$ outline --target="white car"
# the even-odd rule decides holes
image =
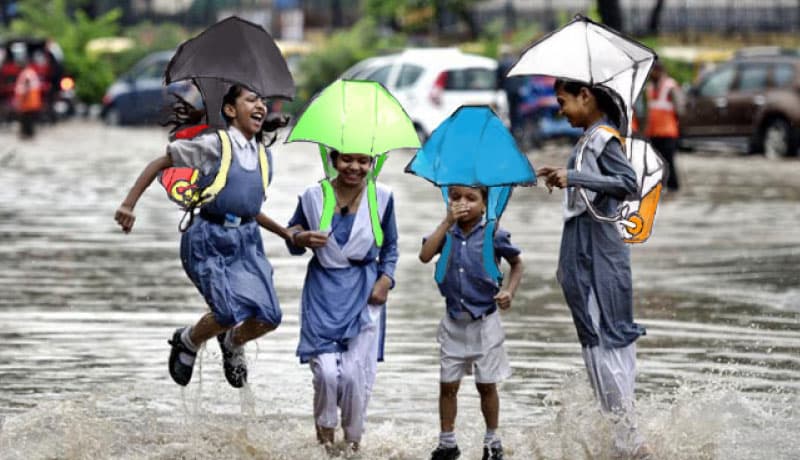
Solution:
[[[343,73],[341,78],[377,81],[384,85],[398,100],[412,120],[422,140],[426,139],[436,127],[462,105],[490,105],[504,121],[508,120],[506,95],[503,91],[496,88],[496,77],[497,61],[490,58],[464,53],[456,48],[415,48],[394,54],[369,58],[358,63]]]

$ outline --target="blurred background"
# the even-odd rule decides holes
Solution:
[[[4,0],[0,2],[0,59],[0,120],[7,122],[19,117],[12,103],[15,81],[27,61],[32,62],[42,81],[44,105],[38,118],[49,123],[71,116],[98,117],[113,125],[156,123],[163,119],[170,91],[201,104],[190,83],[163,86],[163,70],[176,46],[214,22],[234,14],[264,26],[279,43],[298,85],[295,101],[275,101],[272,108],[294,114],[319,90],[341,75],[380,81],[396,95],[415,121],[423,138],[461,103],[490,103],[508,120],[523,147],[534,147],[554,137],[574,138],[577,134],[558,114],[549,79],[519,78],[503,82],[504,57],[513,61],[533,41],[567,22],[578,12],[632,36],[656,50],[669,75],[682,85],[693,116],[680,114],[686,136],[680,145],[688,149],[702,141],[723,141],[751,151],[783,156],[796,153],[799,110],[773,106],[768,93],[788,89],[793,103],[797,101],[800,4],[797,0],[561,0],[164,0]],[[420,55],[402,56],[403,49],[453,47],[465,54],[485,56],[484,62],[453,54],[440,63]],[[776,141],[765,147],[765,133],[777,130]],[[643,101],[637,114],[645,124],[647,112]],[[363,60],[381,55],[393,58],[368,62]],[[727,65],[728,71],[715,74],[711,70]],[[490,74],[501,62],[495,78]]]
[[[340,76],[380,81],[399,99],[423,139],[460,104],[491,104],[504,119],[534,166],[564,164],[578,132],[559,116],[550,78],[504,79],[504,73],[529,45],[580,13],[629,34],[654,49],[683,96],[671,100],[679,125],[674,167],[682,182],[662,198],[652,239],[632,249],[636,317],[649,331],[638,344],[637,410],[641,428],[660,459],[795,460],[800,449],[800,224],[800,160],[796,157],[800,128],[800,0],[32,0],[0,2],[0,459],[328,459],[315,442],[311,411],[311,373],[296,360],[300,293],[308,257],[289,257],[282,239],[263,233],[284,315],[282,327],[247,348],[251,380],[246,390],[232,390],[223,379],[216,343],[203,349],[192,385],[178,389],[167,374],[168,338],[175,327],[193,321],[206,307],[181,268],[178,251],[180,211],[155,184],[141,197],[134,232],[124,235],[113,220],[114,211],[143,166],[164,152],[168,129],[159,125],[175,92],[198,106],[202,103],[191,84],[164,85],[164,68],[178,45],[219,20],[234,14],[264,26],[279,43],[298,86],[295,101],[271,101],[271,109],[296,116],[315,93]],[[516,189],[502,221],[522,250],[527,270],[512,309],[502,316],[513,374],[501,387],[501,430],[509,459],[607,459],[610,428],[598,412],[586,379],[571,318],[555,276],[562,223],[561,194],[533,187]],[[444,306],[432,277],[434,268],[417,260],[420,241],[444,216],[438,189],[402,171],[414,152],[391,153],[379,179],[394,189],[401,238],[397,288],[390,293],[386,361],[379,366],[362,459],[428,459],[437,437],[438,348],[434,336]],[[276,221],[287,223],[305,186],[323,177],[314,144],[283,144],[285,130],[273,146],[275,173],[264,208]],[[480,458],[483,428],[476,391],[466,381],[459,396],[459,443],[466,458]],[[646,97],[635,106],[640,136],[653,126]],[[38,81],[39,97],[27,102],[18,95],[21,81]]]

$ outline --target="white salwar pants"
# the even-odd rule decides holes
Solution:
[[[600,312],[593,289],[589,298],[589,312],[595,332],[600,339],[599,346],[591,347],[583,347],[582,352],[590,383],[604,411],[611,416],[615,426],[614,441],[614,448],[617,452],[631,454],[635,452],[644,441],[638,432],[634,408],[635,402],[636,352],[635,342],[621,348],[613,348],[605,346],[602,335],[599,330]]]
[[[351,340],[345,352],[320,354],[310,359],[309,364],[313,375],[314,397],[314,417],[317,425],[326,428],[336,428],[338,421],[337,408],[341,408],[341,418],[346,442],[360,442],[364,430],[367,406],[376,376],[379,344],[380,307],[369,306],[372,322],[363,328],[357,337]]]

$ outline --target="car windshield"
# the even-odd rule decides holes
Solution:
[[[699,89],[699,95],[706,97],[717,97],[726,94],[731,86],[735,75],[735,69],[731,66],[727,66],[711,74],[701,85]]]
[[[767,82],[768,68],[765,64],[750,64],[742,66],[740,70],[738,89],[742,91],[756,91],[763,90],[766,86]]]
[[[496,76],[494,70],[483,68],[468,68],[449,71],[445,90],[494,90],[496,86]]]

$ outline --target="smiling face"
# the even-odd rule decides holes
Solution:
[[[453,209],[459,209],[467,212],[458,218],[458,223],[463,226],[467,225],[471,226],[478,222],[482,217],[485,210],[485,200],[481,190],[477,188],[462,186],[448,186],[448,198]]]
[[[224,113],[229,121],[230,125],[238,129],[248,140],[261,130],[265,118],[267,114],[267,108],[264,100],[255,93],[242,87],[240,94],[236,98],[234,104],[226,103],[223,108]]]
[[[343,154],[339,153],[334,160],[334,166],[338,173],[339,182],[344,185],[354,187],[363,184],[368,173],[372,165],[372,159],[370,156],[361,154]]]
[[[588,128],[587,121],[592,110],[592,103],[594,99],[590,91],[586,88],[581,88],[578,94],[573,94],[567,91],[562,87],[556,88],[556,96],[560,109],[560,113],[564,115],[573,127]]]

